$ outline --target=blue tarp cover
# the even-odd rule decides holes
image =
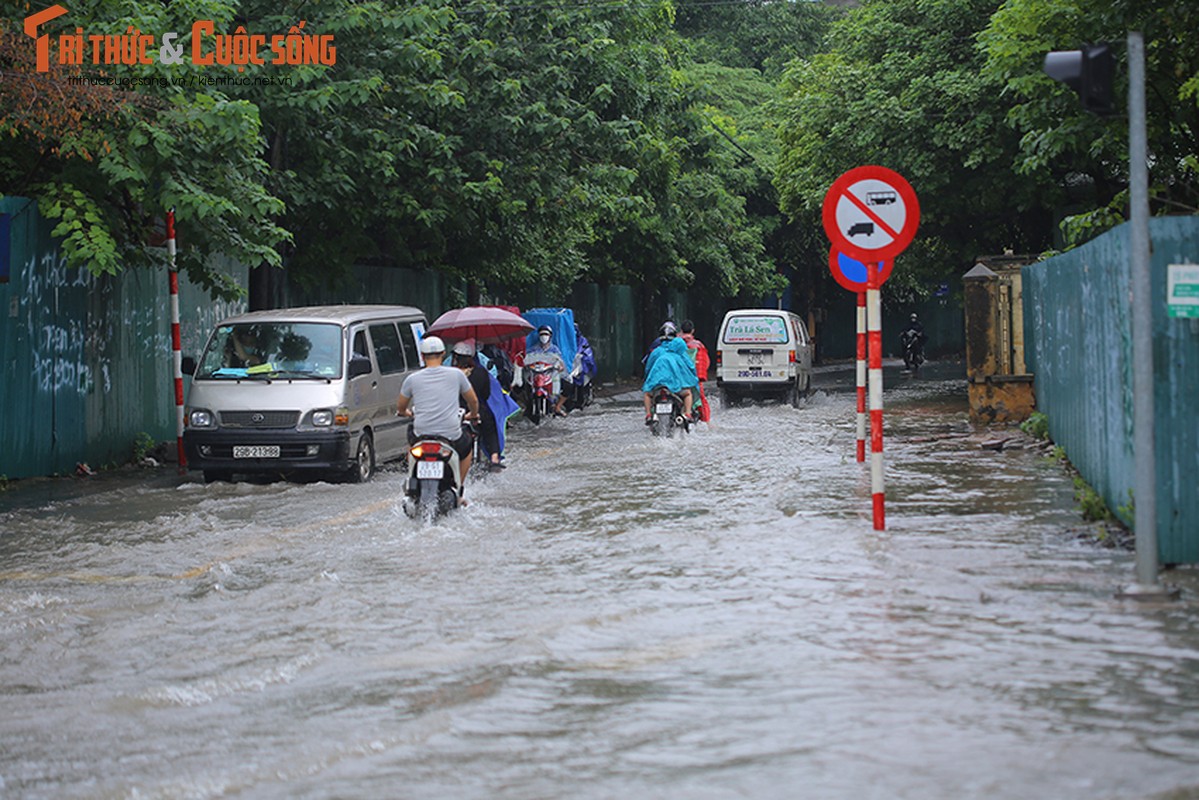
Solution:
[[[522,316],[534,326],[534,331],[527,336],[527,346],[532,346],[537,343],[536,329],[543,325],[549,325],[554,332],[552,343],[560,349],[568,372],[572,367],[577,348],[573,310],[568,308],[537,308],[524,310]]]

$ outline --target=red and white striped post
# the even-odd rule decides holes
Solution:
[[[176,266],[176,246],[174,209],[167,211],[166,220],[169,267],[171,331],[176,419],[178,471],[183,475],[186,471],[186,459],[183,444],[184,418],[184,402],[181,347],[179,302],[178,297],[178,272]]]
[[[885,495],[883,449],[883,392],[881,308],[876,269],[870,266],[868,270],[868,288],[866,294],[869,359],[869,385],[871,441],[871,483],[873,506],[873,526],[875,530],[885,530],[885,518],[884,503]]]
[[[866,418],[867,404],[867,325],[866,293],[858,291],[857,296],[857,339],[856,362],[857,420],[856,460],[861,464],[865,461]]]

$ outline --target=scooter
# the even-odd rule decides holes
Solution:
[[[555,369],[551,363],[537,361],[525,365],[525,369],[529,374],[528,384],[529,388],[529,395],[528,404],[525,414],[535,424],[539,424],[541,420],[550,415],[554,373]]]
[[[909,329],[902,332],[900,336],[905,366],[908,370],[916,371],[924,361],[922,334],[916,330]]]
[[[408,463],[408,475],[403,503],[404,513],[411,518],[419,517],[428,520],[447,513],[457,507],[461,496],[460,459],[452,443],[446,438],[429,436],[420,438],[409,448]]]
[[[652,416],[649,422],[651,433],[655,436],[672,437],[677,429],[686,434],[690,431],[691,421],[683,414],[684,404],[682,397],[663,386],[658,386],[651,391],[651,410]]]

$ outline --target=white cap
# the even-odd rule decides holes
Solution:
[[[458,342],[454,345],[452,352],[457,355],[470,356],[475,356],[476,350],[474,339],[466,339]]]
[[[436,336],[425,336],[420,343],[420,352],[423,354],[436,354],[445,352],[445,346],[443,340]]]

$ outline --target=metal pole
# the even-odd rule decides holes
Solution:
[[[873,524],[874,530],[885,530],[885,492],[883,446],[883,377],[882,362],[881,309],[877,267],[867,264],[868,279],[866,296],[869,361],[869,384],[871,439],[871,475]]]
[[[1131,278],[1130,282],[1133,374],[1133,421],[1135,481],[1135,509],[1136,585],[1123,592],[1128,595],[1162,593],[1158,585],[1158,559],[1156,503],[1154,385],[1149,218],[1144,48],[1142,33],[1129,31],[1127,38],[1129,77],[1130,241],[1131,259]]]
[[[856,459],[859,463],[865,463],[865,452],[867,404],[867,325],[866,292],[860,290],[857,294],[857,343],[856,358],[857,426]]]
[[[178,273],[176,264],[175,214],[172,208],[166,216],[170,296],[171,330],[174,391],[176,410],[177,455],[178,469],[179,474],[186,474],[186,458],[183,445],[184,419],[184,402],[181,351],[180,320],[178,293]]]

